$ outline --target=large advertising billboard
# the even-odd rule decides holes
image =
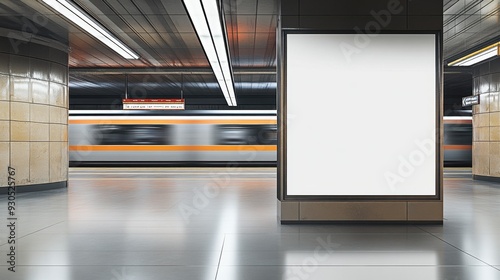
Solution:
[[[385,197],[420,197],[437,196],[440,172],[439,139],[439,90],[437,39],[436,34],[338,34],[285,32],[285,89],[286,145],[286,156],[285,197],[302,196],[320,197],[324,196]]]

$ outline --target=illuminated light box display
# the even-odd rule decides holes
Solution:
[[[286,197],[368,197],[437,197],[440,174],[439,139],[435,137],[439,132],[439,101],[437,39],[437,34],[374,34],[369,36],[357,34],[303,33],[290,31],[285,33],[285,78],[286,110],[283,117],[286,121],[286,137],[284,189]],[[315,101],[311,103],[306,102],[307,98]]]
[[[126,110],[185,110],[185,104],[184,99],[123,99],[123,109]]]

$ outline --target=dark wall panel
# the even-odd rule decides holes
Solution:
[[[390,9],[390,7],[399,6],[404,8],[397,14],[406,15],[406,1],[392,0],[360,0],[356,1],[348,0],[327,1],[323,0],[300,0],[299,7],[299,13],[302,15],[337,15],[341,16],[358,15],[369,15],[373,12]]]
[[[408,15],[412,16],[413,15],[432,15],[441,16],[442,18],[443,12],[443,3],[442,1],[430,0],[410,0],[412,1],[408,1]]]

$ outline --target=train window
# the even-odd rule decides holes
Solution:
[[[472,145],[472,124],[444,124],[444,145]]]
[[[95,140],[97,145],[169,145],[171,141],[169,135],[169,127],[165,125],[96,125],[93,131]]]
[[[277,127],[272,125],[218,125],[218,133],[217,144],[220,145],[277,145]]]
[[[258,129],[258,141],[260,144],[271,145],[277,145],[277,137],[278,139],[277,132],[277,128],[274,124],[274,126],[269,125],[267,126],[260,126]]]
[[[217,144],[222,145],[244,145],[253,144],[255,141],[254,137],[252,138],[253,133],[251,127],[247,126],[220,125],[218,128],[218,139]]]

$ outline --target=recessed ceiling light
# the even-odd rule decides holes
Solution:
[[[233,78],[226,38],[226,34],[223,27],[222,15],[219,10],[219,7],[216,0],[183,0],[186,9],[210,64],[226,100],[228,106],[237,106],[236,102]]]
[[[498,43],[491,45],[480,50],[472,53],[449,63],[448,66],[470,66],[485,60],[496,56],[499,55],[499,43]]]
[[[100,41],[119,54],[126,59],[137,59],[140,57],[124,44],[117,39],[108,31],[86,13],[70,1],[64,0],[42,0],[48,5],[69,20]]]

